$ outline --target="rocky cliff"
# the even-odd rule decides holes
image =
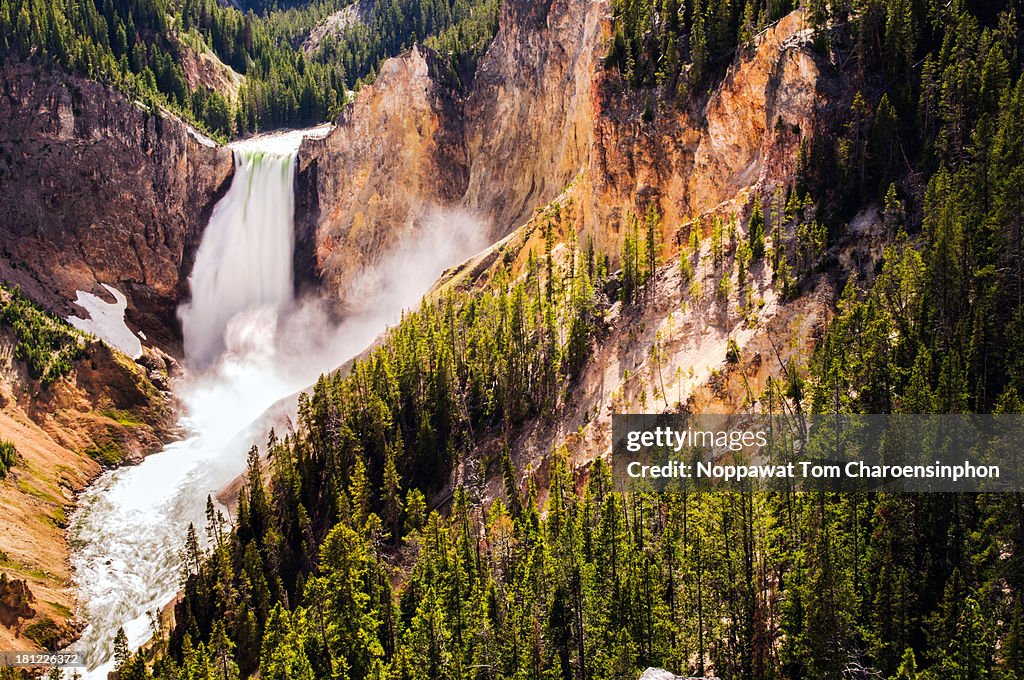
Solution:
[[[25,343],[37,342],[39,336],[26,329],[48,327],[52,335],[54,328],[41,311],[19,307],[11,317],[10,292],[0,288],[0,308],[5,310],[4,324],[0,324],[0,442],[13,452],[10,465],[0,471],[0,495],[5,513],[0,529],[0,646],[5,649],[57,648],[76,637],[79,625],[74,618],[75,598],[65,532],[76,494],[105,467],[137,461],[180,435],[175,404],[166,387],[166,366],[150,349],[137,363],[102,342],[63,326],[56,326],[62,354],[70,359],[56,378],[39,380],[22,357]],[[78,351],[66,352],[64,348],[74,346]]]
[[[386,64],[376,84],[363,90],[326,141],[305,144],[300,152],[299,204],[302,269],[322,278],[333,295],[344,299],[350,278],[417,226],[431,205],[456,206],[475,214],[491,242],[506,235],[572,184],[574,199],[583,206],[579,230],[615,258],[621,244],[621,225],[628,213],[642,213],[653,202],[664,217],[661,242],[670,245],[680,224],[727,201],[743,199],[747,188],[787,183],[794,173],[797,145],[812,132],[824,89],[800,14],[794,13],[763,32],[752,47],[743,50],[711,93],[684,106],[659,101],[657,93],[630,90],[604,63],[611,27],[608,0],[509,0],[503,4],[498,34],[480,62],[472,90],[463,97],[447,92],[431,75],[429,51],[419,48]],[[727,209],[742,210],[742,200]]]
[[[518,468],[543,473],[548,451],[564,442],[580,466],[609,451],[611,413],[632,410],[686,409],[736,412],[792,359],[802,357],[830,317],[836,286],[832,275],[808,276],[799,295],[781,293],[770,265],[758,265],[741,283],[734,251],[745,230],[751,195],[767,196],[794,183],[801,142],[810,138],[841,86],[812,50],[802,13],[796,12],[771,25],[740,51],[712,88],[681,103],[664,101],[657,92],[631,89],[604,62],[610,36],[610,4],[605,0],[507,0],[502,6],[500,30],[479,65],[472,91],[460,98],[444,91],[431,76],[429,53],[421,49],[388,63],[379,80],[361,93],[329,138],[300,149],[300,186],[307,270],[322,276],[330,293],[343,300],[352,275],[420,226],[424,209],[431,205],[455,206],[475,214],[493,247],[445,275],[436,288],[489,285],[490,273],[511,263],[515,273],[545,247],[545,230],[555,230],[555,252],[575,238],[589,238],[616,263],[629,217],[655,206],[661,217],[658,239],[662,263],[642,305],[618,304],[614,290],[604,292],[603,331],[565,406],[522,428],[511,443]],[[691,257],[693,271],[685,281],[676,254],[693,229],[711,230],[710,214],[731,227],[726,259],[712,256],[708,238]],[[480,446],[472,458],[496,454],[497,442]]]
[[[401,58],[388,60],[382,67],[374,86],[363,89],[353,104],[346,108],[332,133],[325,140],[307,139],[300,150],[296,202],[296,273],[322,279],[323,286],[340,299],[351,280],[378,256],[393,250],[400,236],[415,229],[433,206],[454,204],[464,195],[468,176],[458,104],[432,78],[429,52],[417,47]]]
[[[128,324],[164,348],[175,350],[179,345],[175,308],[181,296],[201,232],[218,197],[227,189],[233,166],[231,151],[206,144],[181,121],[169,115],[154,115],[105,86],[90,81],[15,64],[0,71],[0,278],[20,285],[33,298],[64,316],[78,309],[70,307],[77,289],[107,296],[98,283],[108,283],[128,294]]]
[[[513,0],[503,3],[498,33],[481,61],[473,89],[463,108],[466,124],[465,146],[470,165],[470,181],[463,199],[465,206],[485,216],[498,237],[524,222],[536,208],[542,206],[563,191],[569,181],[586,169],[598,142],[596,124],[602,113],[595,107],[594,94],[604,74],[601,64],[609,4],[599,0],[543,0],[536,2]]]

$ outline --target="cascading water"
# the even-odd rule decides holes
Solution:
[[[188,369],[208,369],[183,382],[180,395],[186,407],[183,424],[193,435],[148,458],[138,467],[117,469],[104,475],[81,495],[69,529],[75,578],[87,627],[73,648],[83,653],[89,670],[85,677],[105,678],[112,663],[114,633],[123,626],[133,648],[151,637],[150,616],[172,600],[179,586],[179,548],[189,523],[204,526],[206,499],[242,471],[247,443],[259,436],[246,430],[270,405],[302,388],[308,376],[292,376],[277,370],[275,339],[280,316],[292,305],[293,193],[295,155],[303,134],[295,133],[235,147],[235,176],[228,193],[216,206],[198,251],[191,278],[192,300],[180,309]]]
[[[225,332],[229,322],[241,313],[260,308],[279,313],[292,301],[293,200],[294,153],[275,153],[257,149],[235,148],[235,176],[229,192],[215,209],[197,255],[190,283],[192,299],[180,309],[186,358],[192,366],[205,366],[220,356],[225,348]]]
[[[273,404],[282,403],[294,414],[295,394],[366,347],[408,308],[416,304],[446,267],[466,259],[485,245],[479,223],[470,216],[453,210],[424,209],[413,235],[352,285],[359,293],[350,316],[339,326],[331,325],[316,303],[297,303],[292,299],[293,181],[296,150],[306,132],[275,136],[235,146],[236,174],[229,191],[215,209],[199,249],[191,278],[192,300],[180,308],[189,377],[176,386],[186,411],[182,423],[192,435],[145,459],[139,466],[109,471],[81,495],[69,529],[75,580],[87,629],[71,648],[84,654],[89,669],[84,678],[104,678],[112,667],[113,638],[122,626],[133,649],[151,636],[150,616],[172,600],[179,586],[179,550],[191,522],[202,538],[207,498],[242,473],[250,443],[264,441],[266,423],[261,417]]]

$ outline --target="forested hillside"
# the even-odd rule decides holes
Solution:
[[[183,598],[175,607],[176,624],[144,655],[117,643],[120,679],[292,678],[635,678],[648,665],[721,678],[1004,680],[1024,677],[1024,504],[1020,495],[927,495],[807,493],[623,494],[612,490],[608,466],[601,460],[576,471],[567,446],[556,446],[543,470],[517,470],[509,449],[524,422],[556,417],[605,334],[612,308],[641,311],[660,271],[678,271],[680,313],[704,294],[692,273],[699,266],[725,269],[714,295],[729,301],[734,266],[740,286],[753,267],[766,267],[783,302],[807,294],[815,275],[840,277],[839,252],[860,236],[848,224],[872,205],[880,208],[887,247],[862,278],[845,275],[835,317],[805,361],[790,361],[747,404],[760,410],[943,413],[1024,411],[1024,77],[1024,19],[1018,2],[808,2],[805,17],[815,51],[844,84],[833,105],[801,150],[796,181],[774,194],[753,192],[741,218],[691,222],[664,248],[657,210],[629,220],[622,252],[603,254],[576,238],[559,202],[535,217],[541,245],[525,259],[499,246],[488,277],[439,294],[402,322],[347,372],[324,376],[301,402],[293,433],[268,436],[266,464],[254,447],[233,528],[210,503],[207,527],[192,528],[183,549]],[[660,107],[693,106],[766,25],[790,9],[785,3],[617,1],[606,67],[626,92],[646,94]],[[487,478],[503,479],[500,497],[484,503]]]
[[[442,68],[454,74],[471,74],[473,62],[494,35],[497,5],[492,1],[407,0],[372,9],[368,24],[357,23],[324,41],[323,46],[307,55],[300,47],[312,30],[348,3],[344,0],[320,0],[298,3],[259,3],[244,13],[233,6],[225,7],[215,0],[3,0],[0,4],[0,55],[6,60],[26,60],[60,68],[116,86],[127,95],[152,107],[166,106],[221,138],[284,126],[300,127],[332,119],[346,102],[347,93],[374,74],[381,60],[409,48],[414,42],[426,40],[440,51]],[[184,65],[184,53],[190,49],[201,53],[208,49],[245,79],[237,95],[206,86],[190,87]]]

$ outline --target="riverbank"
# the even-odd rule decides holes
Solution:
[[[149,373],[162,385],[166,385],[166,365],[153,353],[140,359],[153,368],[145,368],[97,340],[81,336],[82,356],[70,364],[67,373],[46,385],[31,376],[26,363],[18,358],[18,336],[6,325],[0,328],[0,439],[14,447],[14,462],[0,481],[0,500],[4,509],[4,521],[0,525],[0,572],[9,584],[0,588],[0,649],[23,650],[58,649],[73,641],[84,627],[77,619],[77,595],[73,584],[69,545],[65,532],[79,493],[110,467],[135,463],[178,436],[174,398],[156,387]]]

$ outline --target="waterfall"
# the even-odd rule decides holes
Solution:
[[[292,267],[295,158],[300,141],[311,131],[299,131],[235,145],[236,174],[228,191],[215,208],[198,250],[191,277],[192,299],[179,309],[186,349],[186,378],[174,385],[184,407],[181,424],[191,435],[146,458],[140,465],[108,471],[80,495],[68,532],[81,616],[89,623],[80,640],[69,647],[85,656],[87,680],[105,679],[113,664],[113,638],[122,626],[133,649],[151,637],[150,614],[170,603],[179,588],[180,550],[190,522],[204,536],[206,501],[244,471],[247,450],[253,442],[265,441],[268,425],[263,416],[271,406],[294,421],[296,414],[296,394],[361,351],[425,293],[443,270],[484,248],[481,225],[472,216],[456,210],[426,209],[419,234],[404,241],[353,284],[362,304],[337,326],[315,301],[293,301]]]
[[[185,409],[181,423],[191,436],[145,459],[141,465],[108,471],[82,493],[68,531],[82,616],[89,622],[79,641],[69,647],[85,655],[86,679],[103,678],[112,667],[113,639],[117,629],[123,627],[133,648],[151,637],[151,615],[172,600],[179,586],[180,557],[178,552],[190,522],[204,535],[206,501],[244,470],[247,445],[262,438],[260,417],[269,407],[308,384],[309,375],[293,374],[282,362],[276,351],[278,327],[294,304],[292,276],[295,163],[299,145],[308,130],[244,142],[234,146],[235,174],[228,192],[215,207],[201,241],[190,278],[192,298],[179,308],[189,376],[175,387]],[[311,360],[309,370],[325,370],[329,367]]]
[[[190,365],[197,367],[207,366],[219,357],[227,347],[226,339],[231,321],[240,314],[263,308],[271,312],[264,316],[272,321],[293,299],[292,273],[295,151],[275,152],[237,147],[234,151],[236,171],[229,192],[216,206],[197,253],[190,281],[191,301],[180,308],[185,353]]]

